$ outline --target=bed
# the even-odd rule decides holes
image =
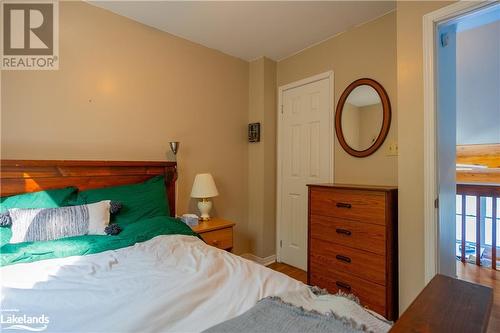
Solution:
[[[2,196],[75,186],[81,191],[144,182],[156,176],[163,176],[169,214],[151,217],[125,227],[120,237],[102,237],[97,241],[89,236],[50,242],[38,242],[2,245],[1,290],[2,331],[19,329],[60,332],[200,332],[208,329],[212,332],[228,332],[242,326],[244,331],[276,331],[286,326],[283,321],[276,326],[265,326],[266,317],[273,313],[275,322],[280,313],[271,311],[287,309],[285,315],[312,320],[318,317],[330,332],[332,323],[339,327],[338,332],[387,332],[391,324],[377,315],[364,309],[349,295],[329,295],[280,273],[222,250],[207,245],[185,225],[175,218],[175,182],[177,178],[175,162],[46,161],[23,161],[3,160],[0,181]]]

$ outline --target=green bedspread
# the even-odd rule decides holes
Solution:
[[[97,253],[109,250],[113,250],[133,245],[138,242],[146,241],[160,235],[166,235],[177,234],[198,236],[188,226],[179,220],[170,217],[162,216],[155,217],[124,225],[122,225],[123,230],[120,234],[115,236],[103,235],[90,235],[64,238],[58,240],[38,242],[27,242],[15,244],[5,244],[3,241],[0,250],[0,266],[4,266],[19,263],[27,263],[41,260],[79,255],[84,255]],[[2,239],[11,234],[9,230],[2,230]]]

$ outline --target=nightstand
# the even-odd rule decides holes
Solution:
[[[207,244],[224,250],[231,251],[233,244],[233,227],[236,223],[218,218],[212,218],[207,221],[200,221],[199,225],[192,227],[192,230],[198,233],[203,239]]]

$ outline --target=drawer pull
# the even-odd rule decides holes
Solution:
[[[343,282],[337,281],[336,282],[337,287],[348,290],[349,291],[351,290],[351,286],[348,284]]]
[[[345,229],[337,228],[336,231],[336,233],[341,234],[343,234],[349,236],[353,233],[350,231]]]
[[[351,263],[351,259],[349,257],[341,255],[336,255],[336,259],[342,261],[343,261],[347,263]]]
[[[345,208],[349,209],[352,208],[352,205],[348,203],[346,203],[338,202],[337,204],[336,202],[336,207],[341,208]]]

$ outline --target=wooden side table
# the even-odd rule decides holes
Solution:
[[[207,244],[224,250],[231,251],[233,246],[233,227],[235,223],[230,221],[218,218],[212,218],[208,221],[200,221],[199,225],[192,227],[192,230],[199,234]]]

